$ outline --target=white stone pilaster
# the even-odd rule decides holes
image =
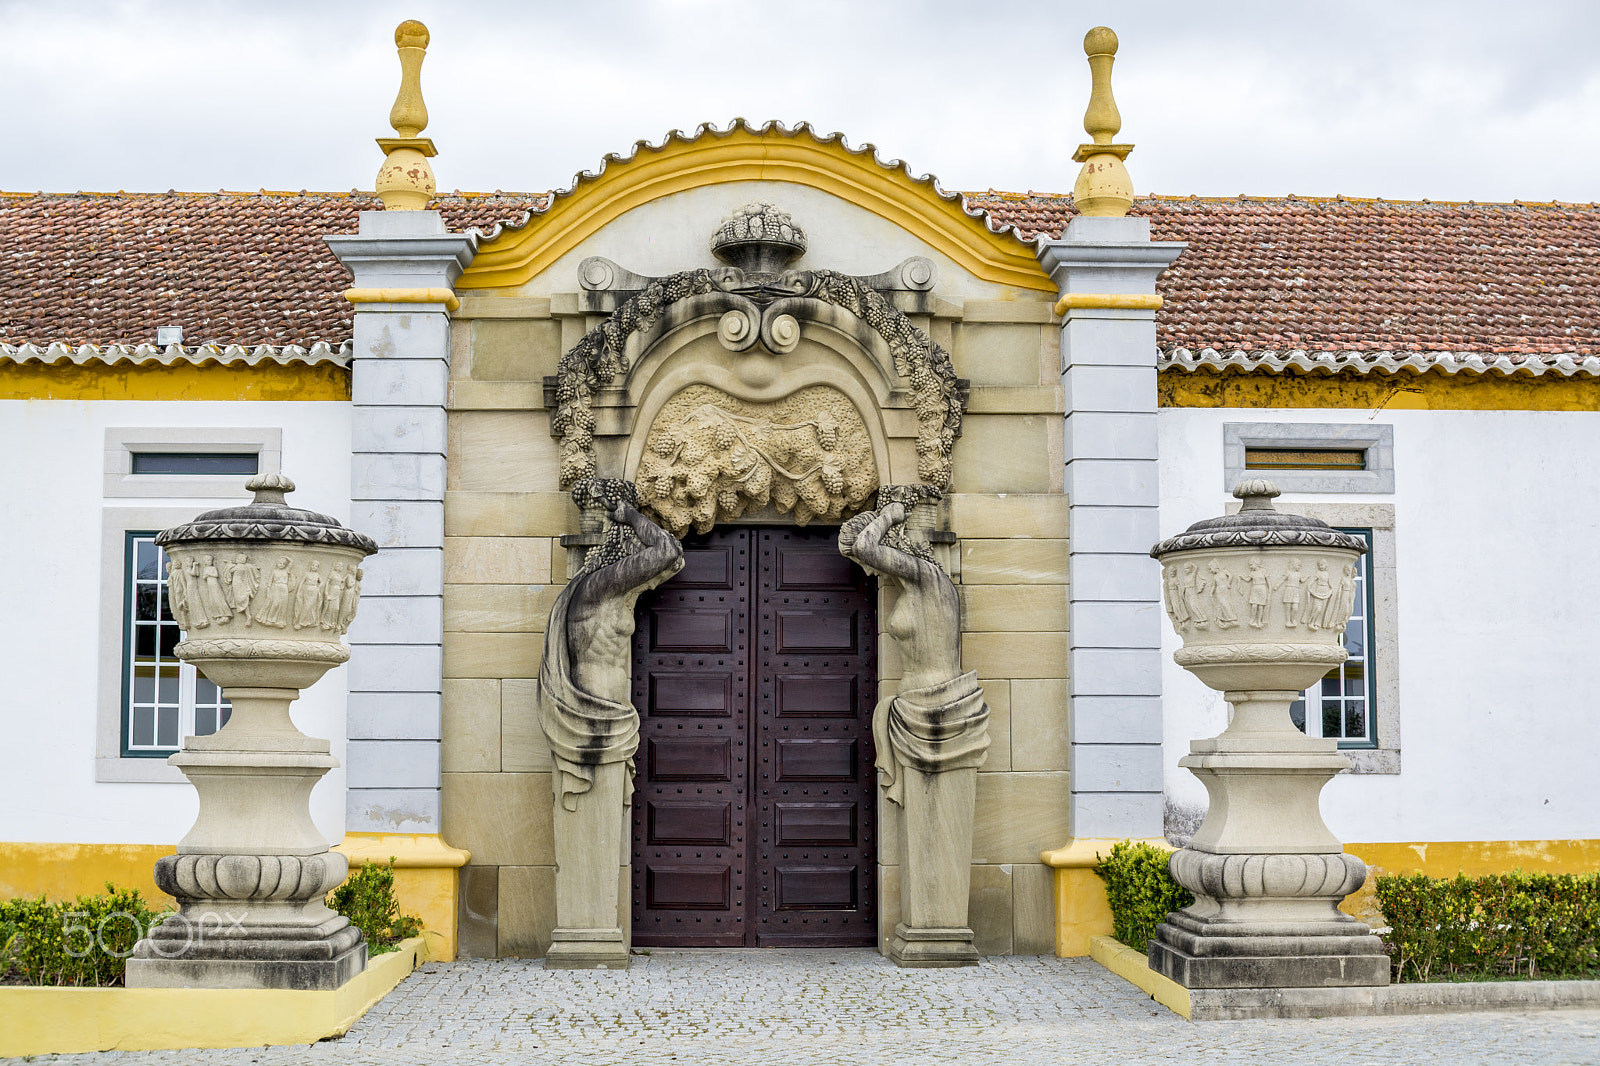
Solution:
[[[447,233],[437,211],[370,211],[361,213],[358,235],[324,238],[354,278],[352,289],[364,291],[356,307],[353,350],[352,527],[375,538],[381,551],[365,565],[363,610],[347,637],[352,648],[348,718],[347,831],[354,833],[440,833],[443,537],[451,288],[476,251],[476,236]]]
[[[1155,310],[1086,305],[1063,310],[1061,348],[1066,410],[1066,489],[1069,511],[1069,627],[1071,820],[1073,839],[1159,838],[1163,832],[1163,796],[1160,657],[1162,616],[1160,568],[1147,554],[1159,538]],[[1156,278],[1184,251],[1183,243],[1151,242],[1147,218],[1079,217],[1070,222],[1063,240],[1044,243],[1038,255],[1063,295],[1154,295]]]

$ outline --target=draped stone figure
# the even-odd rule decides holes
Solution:
[[[603,543],[590,549],[582,570],[570,580],[557,599],[550,616],[540,670],[540,725],[552,752],[558,915],[545,965],[557,968],[626,967],[629,953],[617,906],[625,809],[632,789],[633,757],[639,743],[639,717],[630,700],[634,607],[639,595],[669,579],[684,565],[681,543],[637,511],[635,485],[617,479],[587,479],[574,485],[573,497],[589,526],[603,526]]]
[[[977,962],[968,916],[971,843],[977,770],[987,758],[989,711],[975,673],[960,670],[960,604],[956,587],[934,558],[926,537],[940,493],[926,486],[885,486],[878,495],[879,508],[854,517],[840,529],[840,552],[900,591],[884,627],[899,645],[903,671],[898,693],[879,702],[872,719],[877,760],[886,800],[902,809],[901,914],[888,954],[901,966],[953,966]]]

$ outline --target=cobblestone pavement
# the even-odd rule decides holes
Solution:
[[[1455,1014],[1404,1018],[1188,1023],[1088,959],[1002,957],[960,970],[900,970],[869,950],[657,951],[625,972],[545,971],[537,960],[470,961],[426,965],[371,1011],[342,1039],[306,1046],[217,1051],[147,1052],[42,1057],[35,1061],[83,1064],[354,1064],[560,1064],[564,1066],[761,1064],[765,1066],[825,1066],[900,1063],[1022,1064],[1287,1063],[1293,1066],[1362,1063],[1600,1064],[1600,1011]]]

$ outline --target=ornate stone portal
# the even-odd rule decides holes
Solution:
[[[1193,905],[1169,916],[1149,946],[1150,966],[1188,987],[1313,987],[1388,984],[1389,960],[1366,925],[1338,911],[1338,903],[1365,882],[1366,866],[1344,850],[1322,820],[1318,797],[1325,784],[1349,763],[1332,740],[1307,738],[1290,723],[1289,705],[1347,655],[1340,641],[1355,601],[1355,561],[1366,550],[1363,542],[1313,519],[1278,513],[1269,502],[1280,493],[1270,482],[1250,479],[1234,490],[1243,503],[1239,513],[1196,524],[1150,551],[1163,565],[1168,615],[1185,642],[1173,658],[1233,705],[1228,729],[1214,739],[1194,742],[1182,763],[1204,783],[1211,801],[1206,819],[1188,846],[1171,856],[1171,873],[1197,897]]]
[[[900,966],[933,967],[975,964],[978,958],[968,914],[976,776],[987,755],[989,710],[974,673],[960,670],[960,602],[952,580],[934,560],[927,540],[939,491],[925,486],[886,486],[880,491],[877,510],[853,517],[839,532],[839,552],[898,588],[898,598],[886,621],[886,630],[899,644],[903,669],[898,693],[879,702],[872,720],[877,762],[888,801],[901,809],[901,914],[888,955]]]
[[[671,578],[684,565],[681,544],[638,512],[633,484],[615,479],[586,479],[572,489],[588,531],[602,534],[601,543],[590,549],[583,570],[570,579],[551,611],[540,670],[540,725],[552,752],[557,915],[545,966],[553,968],[627,968],[629,957],[628,937],[619,916],[620,871],[627,839],[624,817],[633,789],[633,758],[639,743],[639,716],[630,701],[631,672],[630,639],[634,630],[634,606],[640,594]]]
[[[282,475],[263,475],[246,484],[257,495],[249,506],[212,511],[156,537],[169,556],[168,593],[172,614],[186,634],[175,653],[221,687],[233,706],[228,724],[210,736],[185,738],[183,750],[168,759],[190,779],[200,797],[196,825],[154,869],[157,886],[177,899],[181,908],[138,943],[126,969],[128,987],[338,988],[364,968],[368,951],[358,930],[323,904],[325,894],[346,879],[346,856],[332,851],[310,817],[311,788],[336,762],[326,741],[305,736],[293,725],[288,708],[304,689],[351,655],[340,639],[356,615],[362,575],[359,563],[378,549],[370,539],[322,515],[289,507],[284,497],[295,485]]]

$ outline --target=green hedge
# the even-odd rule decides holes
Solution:
[[[0,901],[0,975],[16,974],[32,985],[105,986],[122,984],[125,971],[125,961],[137,941],[166,915],[148,907],[138,890],[120,890],[107,881],[105,894],[79,896],[73,901],[50,902],[43,896]]]
[[[1436,879],[1421,875],[1381,875],[1375,881],[1376,898],[1390,930],[1385,938],[1395,981],[1600,976],[1600,875],[1511,873],[1473,878]]]
[[[1096,874],[1106,882],[1108,901],[1113,915],[1114,935],[1118,941],[1141,952],[1146,951],[1158,925],[1165,921],[1168,913],[1187,907],[1194,902],[1193,895],[1171,877],[1168,866],[1169,852],[1148,843],[1123,841],[1113,845],[1109,856],[1101,859],[1094,868]]]
[[[418,917],[401,914],[394,892],[393,856],[384,867],[371,862],[366,863],[330,894],[326,902],[361,931],[367,942],[370,956],[396,950],[400,941],[421,932],[421,921]]]

